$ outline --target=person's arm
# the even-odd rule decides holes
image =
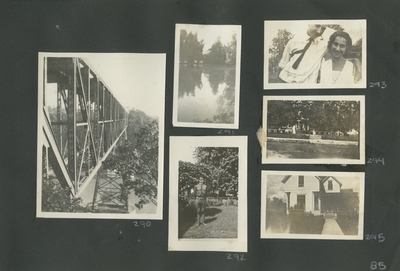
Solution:
[[[286,64],[290,61],[290,53],[292,50],[293,39],[291,39],[286,45],[283,52],[282,57],[278,65],[279,71],[285,68]]]
[[[328,27],[325,27],[325,29],[323,33],[321,34],[322,38],[328,42],[331,35],[335,32],[337,31],[333,29]]]

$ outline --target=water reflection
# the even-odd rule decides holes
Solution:
[[[179,74],[178,105],[178,122],[185,122],[219,123],[234,124],[235,86],[235,75],[236,69],[231,67],[219,66],[197,66],[189,67],[181,64]]]

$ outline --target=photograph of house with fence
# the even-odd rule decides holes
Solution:
[[[316,239],[362,239],[363,227],[364,173],[357,173],[329,172],[330,176],[325,176],[324,172],[274,172],[262,171],[262,217],[261,238],[293,238]]]
[[[261,142],[263,147],[262,153],[263,163],[273,163],[326,164],[365,164],[365,108],[364,97],[358,96],[265,96],[263,106],[263,124],[265,135]]]
[[[231,243],[244,244],[246,224],[246,189],[245,185],[247,172],[244,168],[247,160],[245,155],[246,151],[242,149],[247,138],[242,137],[186,137],[172,137],[171,142],[171,172],[170,203],[170,241],[175,241],[174,245],[186,244],[188,249],[196,249],[198,245],[205,250],[218,250],[218,246],[214,247],[215,243],[220,243],[222,248],[225,244]],[[203,243],[208,239],[210,243]]]

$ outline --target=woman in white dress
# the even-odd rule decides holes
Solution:
[[[320,73],[320,84],[353,84],[358,82],[355,78],[359,77],[354,75],[354,66],[352,62],[348,61],[345,57],[349,54],[352,44],[352,40],[348,33],[341,31],[337,31],[331,35],[328,44],[328,50],[331,54],[331,58],[327,60],[322,62]]]

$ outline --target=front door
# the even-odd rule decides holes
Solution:
[[[299,209],[301,209],[305,210],[305,195],[297,195],[297,204]]]

